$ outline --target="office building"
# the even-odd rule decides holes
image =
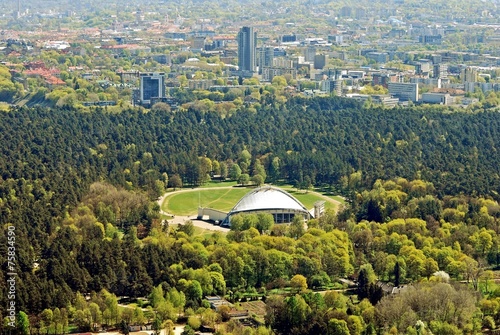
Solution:
[[[239,32],[237,36],[238,48],[238,62],[239,70],[243,75],[250,76],[255,72],[256,66],[256,49],[257,35],[254,31],[253,27],[242,27]]]
[[[431,64],[430,61],[422,60],[415,64],[415,73],[422,76],[428,76],[431,68]]]
[[[211,87],[215,85],[215,80],[208,79],[205,79],[201,80],[188,80],[188,85],[189,89],[196,90],[207,90]]]
[[[378,63],[386,63],[388,60],[389,62],[389,54],[385,52],[369,52],[364,56],[367,58],[373,60]]]
[[[354,94],[347,94],[347,97],[353,99],[362,103],[370,102],[374,104],[382,105],[383,106],[392,108],[399,104],[399,100],[398,98],[394,98],[389,95],[376,95]]]
[[[305,62],[314,62],[314,61],[316,54],[316,48],[313,46],[308,46],[304,51],[304,58]]]
[[[339,14],[340,17],[351,17],[352,15],[353,10],[352,7],[346,6],[345,6],[341,8]]]
[[[320,70],[324,68],[328,63],[328,55],[322,54],[318,55],[317,54],[314,58],[314,69],[318,69]]]
[[[280,76],[289,75],[291,79],[296,79],[297,77],[297,71],[295,68],[283,67],[278,67],[272,66],[274,67],[264,67],[262,70],[262,81],[267,82],[272,82],[273,78],[276,76]]]
[[[416,83],[432,87],[438,88],[442,88],[443,84],[443,80],[446,84],[447,79],[437,78],[431,78],[417,77],[414,77],[410,78],[410,83]]]
[[[274,54],[274,47],[267,46],[263,46],[265,47],[258,48],[258,60],[259,74],[263,73],[262,72],[262,68],[265,67],[269,67],[273,66]]]
[[[285,35],[281,36],[281,42],[284,43],[292,43],[297,42],[297,36],[295,35]]]
[[[438,45],[442,44],[442,36],[440,35],[422,35],[420,36],[419,37],[419,42],[425,44],[431,44]]]
[[[451,94],[437,93],[423,93],[421,102],[426,103],[438,104],[447,105],[451,105],[453,101],[453,98],[449,95]]]
[[[205,45],[206,37],[204,36],[194,36],[191,42],[192,44],[192,49],[194,49],[196,51],[205,49]]]
[[[354,15],[357,20],[364,19],[368,17],[368,13],[366,9],[364,8],[356,7],[354,11]]]
[[[285,48],[279,47],[275,47],[274,50],[274,57],[285,57],[287,55],[286,50]]]
[[[389,93],[393,96],[398,98],[402,101],[409,101],[418,102],[418,83],[388,83],[388,87]]]
[[[321,82],[321,90],[329,93],[333,93],[336,96],[341,96],[342,94],[342,80],[338,79],[339,80],[333,80],[329,79]]]
[[[471,67],[468,67],[463,70],[462,69],[461,76],[462,78],[464,83],[473,82],[477,82],[478,80],[478,74],[477,70]]]
[[[328,37],[328,41],[331,43],[337,44],[338,45],[343,43],[344,42],[343,37],[343,35],[329,35]]]
[[[382,86],[386,88],[387,88],[389,83],[396,83],[400,81],[400,75],[395,73],[373,73],[372,76],[372,84],[373,86],[378,85]]]
[[[140,73],[140,93],[139,97],[141,104],[147,105],[151,104],[152,100],[155,98],[164,98],[166,94],[165,93],[165,73],[160,73],[157,72],[153,73]]]
[[[436,78],[447,78],[448,76],[448,65],[446,64],[440,63],[433,65],[433,77]]]
[[[433,64],[439,64],[443,62],[443,58],[442,55],[438,54],[431,55],[432,59]]]
[[[171,55],[169,54],[158,54],[156,55],[151,55],[152,59],[160,64],[165,64],[170,66],[171,64]]]

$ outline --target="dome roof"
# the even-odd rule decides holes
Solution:
[[[298,200],[288,193],[278,188],[266,185],[255,189],[245,195],[233,208],[230,213],[230,215],[235,213],[252,211],[271,210],[275,209],[295,211],[308,213],[308,211]]]

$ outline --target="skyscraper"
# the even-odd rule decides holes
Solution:
[[[250,76],[255,72],[256,64],[256,46],[257,34],[254,32],[253,27],[242,27],[239,32],[237,37],[238,47],[238,63],[239,69],[242,74],[246,74]]]
[[[21,16],[21,1],[19,0],[17,2],[17,10],[16,15],[15,15],[18,20]]]

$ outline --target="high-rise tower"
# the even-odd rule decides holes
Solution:
[[[16,18],[20,18],[21,16],[21,1],[19,0],[17,2],[17,9]]]
[[[238,47],[238,62],[239,70],[243,73],[250,75],[255,72],[256,66],[256,46],[257,34],[254,32],[253,27],[242,27],[239,32],[237,37]]]

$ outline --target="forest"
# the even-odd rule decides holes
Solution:
[[[255,112],[240,112],[226,116],[193,110],[180,112],[127,110],[112,114],[103,109],[82,112],[61,108],[20,108],[0,113],[0,204],[1,240],[0,309],[2,317],[7,316],[7,239],[9,226],[16,227],[17,281],[18,333],[65,333],[71,324],[81,331],[90,331],[95,324],[143,323],[152,318],[166,328],[182,312],[211,326],[216,320],[202,297],[213,294],[258,292],[265,297],[268,290],[289,285],[297,288],[295,294],[267,297],[266,327],[255,332],[283,334],[339,334],[410,333],[459,334],[497,328],[500,294],[493,282],[493,271],[500,261],[499,218],[500,162],[496,151],[500,144],[500,121],[496,112],[453,113],[414,107],[390,109],[366,108],[350,100],[339,98],[292,99],[279,104],[270,98]],[[242,223],[226,234],[195,235],[189,225],[174,228],[163,224],[155,199],[169,188],[201,185],[216,175],[237,180],[242,173],[252,177],[254,183],[291,183],[298,188],[313,187],[345,196],[348,204],[344,210],[309,221],[307,230],[298,224],[260,226],[266,217],[241,217]],[[149,297],[152,314],[117,312],[118,296]],[[333,292],[322,295],[311,292],[311,288],[327,287],[342,277],[358,280],[355,299]],[[396,297],[382,297],[377,281],[414,285]],[[237,325],[230,325],[219,333],[241,334]]]

